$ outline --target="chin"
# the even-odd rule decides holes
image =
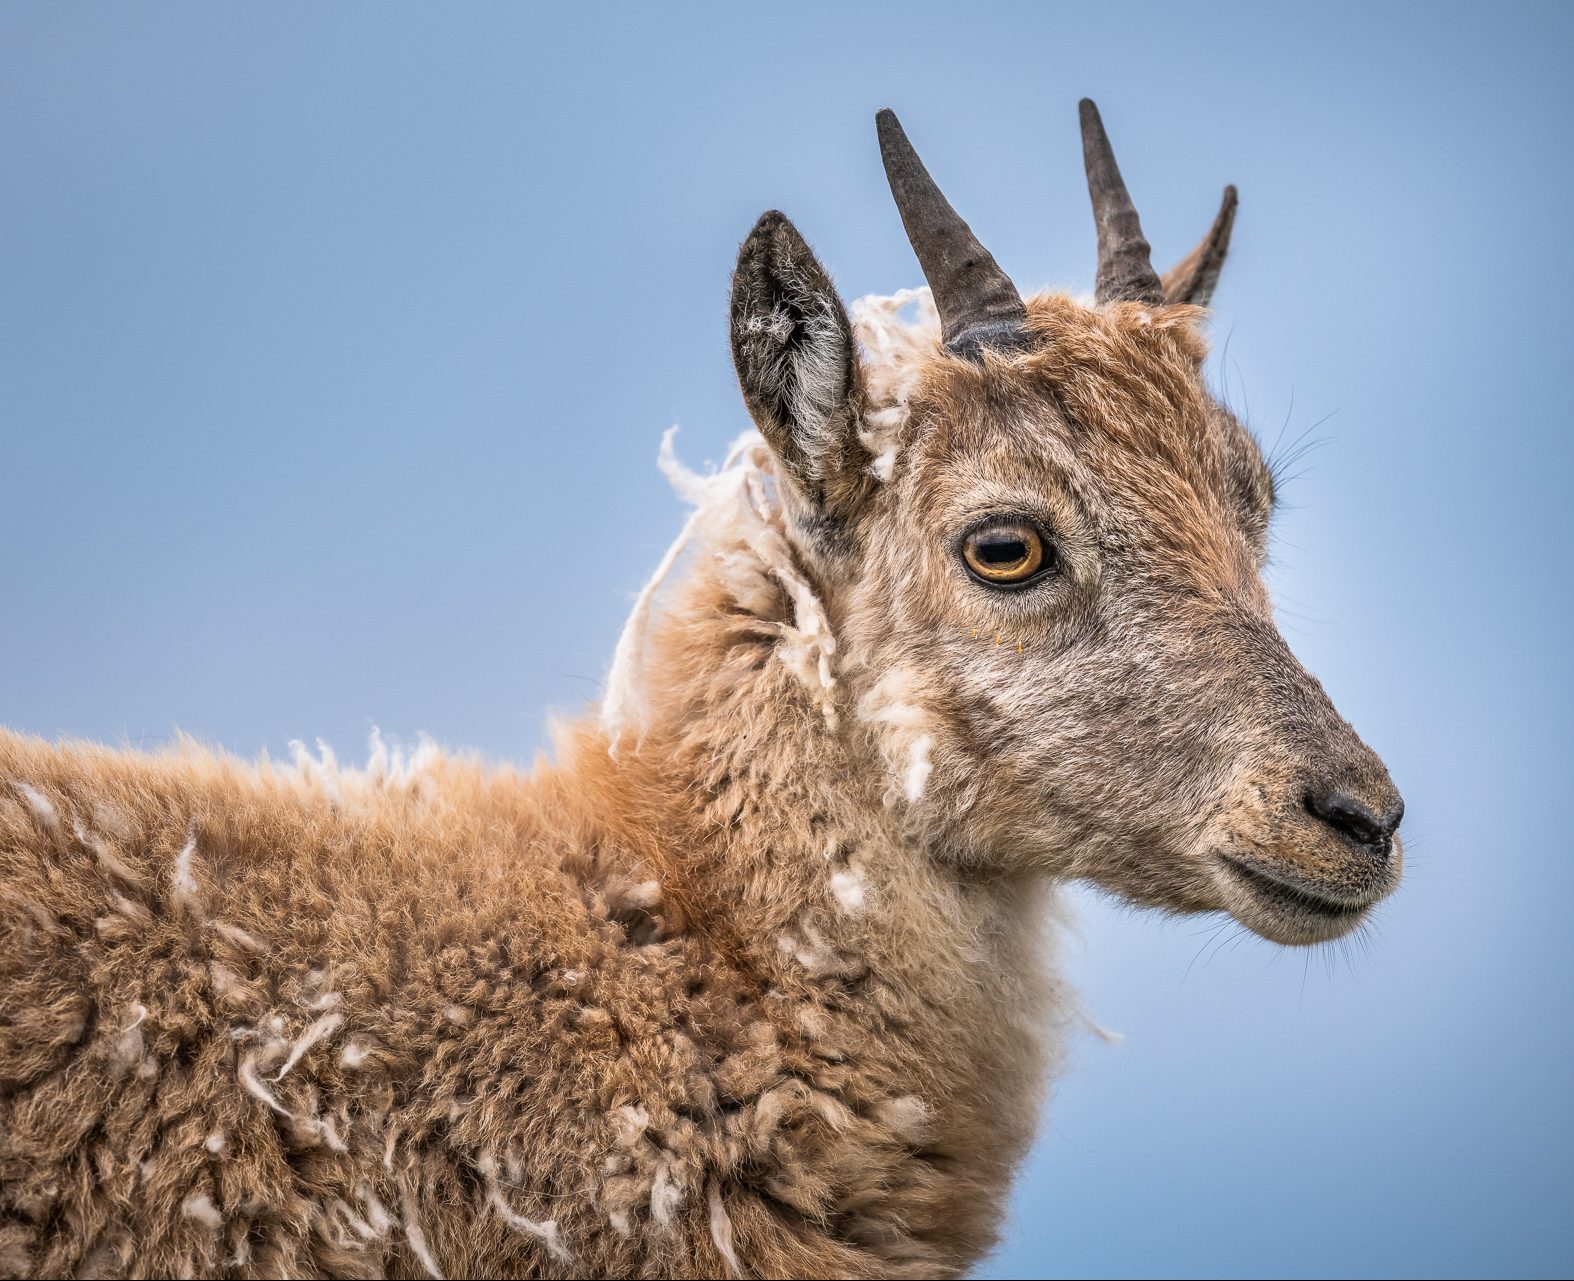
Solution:
[[[1221,897],[1218,906],[1261,937],[1284,945],[1307,946],[1335,940],[1355,930],[1368,918],[1372,908],[1398,884],[1397,858],[1392,869],[1364,884],[1351,885],[1346,879],[1336,881],[1288,871],[1279,866],[1247,855],[1221,854],[1217,858],[1213,876]]]

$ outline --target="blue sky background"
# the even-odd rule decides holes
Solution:
[[[918,281],[877,160],[872,113],[893,105],[948,192],[1019,284],[1091,285],[1094,234],[1082,181],[1074,103],[1097,98],[1160,260],[1177,259],[1206,228],[1226,180],[1243,192],[1235,245],[1216,304],[1214,377],[1267,441],[1317,440],[1287,492],[1272,574],[1288,639],[1390,766],[1409,803],[1409,881],[1363,946],[1289,953],[1205,921],[1167,922],[1084,897],[1069,961],[1094,1016],[1127,1039],[1078,1043],[986,1276],[1558,1276],[1574,1270],[1574,1029],[1571,1012],[1570,674],[1570,218],[1574,5],[679,6],[117,6],[7,3],[0,13],[0,717],[21,730],[155,746],[179,727],[247,755],[317,735],[354,756],[371,726],[526,759],[542,744],[544,714],[593,698],[630,598],[677,528],[681,513],[653,466],[660,431],[676,420],[688,459],[715,458],[744,423],[724,338],[728,278],[737,244],[761,209],[782,206],[814,242],[849,297]]]

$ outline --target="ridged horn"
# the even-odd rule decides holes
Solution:
[[[1095,296],[1099,303],[1121,300],[1158,304],[1164,301],[1163,286],[1151,263],[1151,251],[1119,170],[1097,108],[1091,99],[1082,99],[1079,108],[1087,181],[1097,227],[1098,255]]]
[[[1206,305],[1210,302],[1226,257],[1238,202],[1237,189],[1232,185],[1225,187],[1219,213],[1208,233],[1191,253],[1161,278],[1166,302]]]
[[[877,127],[882,155],[891,190],[910,241],[930,288],[940,317],[944,344],[958,355],[973,356],[983,347],[1018,348],[1027,342],[1026,309],[1015,286],[940,191],[910,143],[895,114],[887,108],[877,114]]]

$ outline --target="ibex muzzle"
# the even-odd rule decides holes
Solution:
[[[1396,832],[1404,806],[1382,763],[1338,714],[1319,683],[1300,666],[1266,617],[1218,627],[1220,648],[1236,647],[1239,675],[1229,691],[1238,711],[1227,707],[1218,714],[1242,736],[1257,740],[1240,751],[1233,785],[1198,847],[1198,854],[1215,856],[1218,888],[1224,907],[1259,934],[1282,943],[1313,943],[1343,935],[1398,883],[1403,860]]]

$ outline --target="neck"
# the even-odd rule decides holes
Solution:
[[[619,647],[599,733],[578,740],[584,773],[615,781],[596,802],[642,827],[684,834],[682,841],[654,837],[651,851],[661,871],[689,885],[694,912],[742,922],[748,941],[770,940],[785,956],[817,954],[821,965],[832,961],[814,944],[787,946],[809,933],[886,953],[925,939],[925,950],[952,939],[957,951],[934,956],[936,966],[948,974],[1005,959],[979,952],[979,938],[1014,947],[1041,917],[1030,879],[965,870],[935,845],[944,829],[920,809],[928,738],[903,721],[916,715],[881,682],[844,666],[828,610],[811,567],[773,495],[769,456],[756,438],[744,437],[721,474],[703,479],[686,472],[664,451],[664,466],[699,508],[667,560],[692,546],[694,566],[655,609],[666,566],[642,595]]]
[[[937,1159],[980,1196],[972,1210],[944,1201],[960,1238],[987,1244],[1012,1167],[1031,1136],[1058,1004],[1042,958],[1047,886],[1040,878],[977,875],[931,848],[886,754],[856,715],[857,692],[837,677],[831,633],[798,558],[783,566],[762,565],[756,547],[704,556],[641,640],[636,723],[613,739],[587,727],[565,746],[565,767],[595,828],[614,831],[660,887],[665,911],[699,936],[773,1006],[771,1022],[796,1027],[813,1085],[855,1116],[906,1115],[914,1127],[910,1142],[931,1165]]]

